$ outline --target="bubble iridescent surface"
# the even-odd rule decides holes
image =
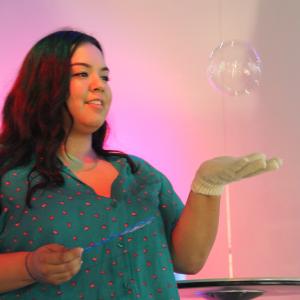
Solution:
[[[261,71],[261,60],[257,52],[249,43],[238,40],[230,40],[228,41],[224,41],[211,52],[209,59],[209,65],[207,71],[208,79],[211,84],[216,90],[225,95],[234,96],[245,95],[249,94],[260,85]]]

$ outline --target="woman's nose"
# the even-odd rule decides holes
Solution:
[[[90,87],[92,91],[104,91],[105,82],[104,81],[102,78],[96,75],[95,75],[92,80]]]

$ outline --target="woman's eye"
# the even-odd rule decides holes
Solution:
[[[110,80],[108,76],[101,76],[102,80],[106,81],[106,82]]]
[[[83,78],[88,77],[88,73],[86,72],[78,72],[80,73],[75,73],[71,76],[75,77],[73,76],[78,77],[82,77]]]

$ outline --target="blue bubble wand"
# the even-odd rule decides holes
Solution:
[[[144,227],[147,225],[152,223],[155,218],[156,217],[152,216],[150,217],[145,219],[139,222],[121,232],[114,234],[109,235],[108,237],[90,246],[84,248],[84,252],[88,252],[92,250],[92,249],[96,247],[101,246],[115,239],[125,235],[129,233],[131,233],[143,228]]]

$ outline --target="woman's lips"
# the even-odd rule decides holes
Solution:
[[[98,108],[102,108],[103,106],[103,101],[99,99],[95,99],[86,101],[85,100],[85,104],[87,104],[93,107]]]

